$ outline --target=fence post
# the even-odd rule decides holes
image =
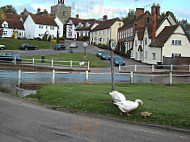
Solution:
[[[32,60],[34,66],[35,62],[35,59],[34,58]]]
[[[171,64],[171,73],[173,70],[173,64]]]
[[[137,70],[137,65],[135,63],[135,73]]]
[[[52,75],[52,82],[54,85],[55,81],[55,70],[53,70]]]
[[[170,80],[169,83],[171,86],[173,82],[172,77],[172,72],[170,72],[169,76]]]
[[[152,65],[152,72],[154,72],[154,65]]]
[[[133,83],[134,81],[134,77],[133,72],[130,72],[130,83]]]
[[[70,60],[70,66],[72,69],[72,60]]]
[[[190,71],[190,64],[189,66],[189,73]]]
[[[14,63],[16,66],[16,57],[14,57]]]
[[[52,58],[51,63],[51,67],[55,66],[52,64],[54,64],[54,60]]]
[[[21,70],[19,70],[18,75],[18,87],[20,87],[21,83]]]
[[[88,71],[90,68],[90,62],[88,60]]]
[[[88,70],[86,70],[86,81],[88,81]]]
[[[121,70],[121,65],[119,63],[119,73]]]

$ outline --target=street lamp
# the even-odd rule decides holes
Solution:
[[[83,60],[87,60],[86,55],[86,49],[88,45],[88,42],[87,41],[83,43],[84,49],[84,55]]]

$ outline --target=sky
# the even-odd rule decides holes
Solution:
[[[169,11],[173,12],[177,19],[181,20],[183,19],[187,19],[189,23],[190,21],[190,0],[65,0],[65,2],[66,6],[70,6],[72,7],[72,11],[71,16],[74,17],[78,13],[80,18],[93,18],[98,19],[103,17],[103,15],[108,15],[108,18],[120,17],[118,18],[126,17],[128,12],[130,9],[143,8],[146,10],[151,11],[151,6],[154,4],[152,3],[159,4],[161,8],[161,12],[165,12]],[[57,0],[0,0],[0,7],[7,5],[11,5],[16,8],[18,14],[19,14],[26,8],[29,12],[36,13],[38,8],[41,8],[42,10],[47,9],[49,13],[52,6],[57,4]]]

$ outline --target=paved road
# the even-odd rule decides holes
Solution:
[[[166,129],[156,128],[140,125],[134,124],[124,121],[102,118],[104,117],[95,117],[82,114],[55,111],[31,102],[12,96],[4,95],[0,93],[0,138],[1,142],[94,142],[146,142],[190,142],[190,132],[181,132],[172,130],[168,131]]]

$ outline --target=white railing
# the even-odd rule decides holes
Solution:
[[[171,72],[175,70],[180,71],[186,71],[190,72],[190,65],[174,65],[170,64],[172,65],[132,65],[120,66],[119,64],[119,69],[120,73],[121,71],[125,71],[132,72],[130,71],[137,72],[149,72],[164,71],[171,71]],[[158,70],[159,69],[161,70]]]
[[[61,61],[45,59],[39,59],[31,58],[33,59],[22,58],[22,59],[21,63],[19,60],[19,63],[16,59],[16,58],[10,61],[3,60],[3,62],[10,63],[14,63],[15,65],[18,64],[23,64],[25,65],[30,64],[31,66],[31,63],[34,67],[36,65],[48,66],[53,68],[54,67],[65,67],[74,68],[78,67],[79,68],[87,68],[87,70],[90,70],[90,62],[88,61],[71,61],[73,60],[67,61]],[[3,59],[5,59],[4,56]]]

